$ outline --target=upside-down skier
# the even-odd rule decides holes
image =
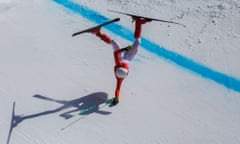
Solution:
[[[90,32],[93,34],[94,34],[106,43],[112,45],[114,54],[114,58],[115,62],[114,71],[117,83],[116,82],[115,97],[113,98],[112,105],[115,105],[119,103],[120,91],[123,81],[127,76],[129,72],[129,64],[136,54],[141,41],[142,24],[152,21],[153,20],[142,18],[136,17],[132,17],[135,22],[135,29],[134,36],[135,40],[132,45],[130,45],[124,48],[121,48],[119,44],[114,40],[112,39],[107,35],[101,32],[101,27]]]

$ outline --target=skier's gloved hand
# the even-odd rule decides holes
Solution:
[[[122,51],[130,51],[128,50],[132,49],[132,45],[130,45],[122,49]]]

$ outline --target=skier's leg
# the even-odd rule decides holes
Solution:
[[[141,24],[139,20],[138,22],[138,18],[135,23],[135,27],[134,38],[137,39],[141,37],[142,28],[142,24]]]
[[[129,61],[131,61],[135,56],[137,54],[138,48],[140,44],[141,39],[139,37],[137,40],[136,38],[133,44],[129,50],[124,54],[123,58]]]
[[[119,43],[114,40],[113,41],[112,39],[111,44],[113,48],[114,53],[115,52],[121,49],[119,44],[117,44]]]
[[[115,51],[114,50],[114,55],[115,65],[120,65],[121,63],[121,58],[120,57],[122,56],[120,56],[122,52],[120,48],[119,50]]]
[[[152,20],[146,19],[145,19],[133,17],[133,18],[135,21],[135,31],[134,35],[135,39],[139,39],[141,36],[142,28],[142,24],[144,24],[151,21]]]
[[[92,33],[94,34],[106,43],[109,44],[111,44],[111,40],[112,41],[110,37],[107,35],[103,33],[101,33],[100,29],[101,28],[97,29],[91,32]]]
[[[129,60],[130,62],[137,53],[137,51],[141,41],[142,25],[143,24],[144,24],[151,21],[152,20],[147,19],[143,19],[134,17],[133,18],[135,21],[135,30],[134,34],[135,40],[131,48],[131,50],[130,48],[126,54],[125,52],[124,59],[125,59]]]

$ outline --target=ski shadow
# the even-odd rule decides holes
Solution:
[[[48,97],[40,95],[34,95],[33,97],[39,99],[57,103],[62,105],[59,107],[54,109],[41,112],[33,114],[27,115],[14,115],[13,118],[13,122],[12,126],[13,128],[23,121],[28,120],[26,119],[31,119],[52,114],[71,108],[72,109],[68,111],[60,114],[59,116],[60,116],[66,119],[73,117],[72,113],[77,112],[88,109],[87,111],[80,115],[88,115],[94,113],[100,114],[103,115],[108,115],[112,113],[110,112],[101,110],[100,105],[105,103],[105,102],[108,98],[108,94],[104,92],[96,92],[76,99],[70,100],[58,100]],[[94,108],[90,108],[93,107],[94,105]]]

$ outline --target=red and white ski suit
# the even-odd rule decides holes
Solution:
[[[115,97],[118,98],[119,98],[120,94],[120,91],[124,78],[119,78],[116,74],[116,69],[120,67],[122,67],[128,70],[129,73],[129,62],[133,59],[137,52],[140,44],[140,40],[142,28],[142,24],[143,24],[149,21],[150,20],[143,19],[145,20],[135,19],[136,23],[135,24],[135,32],[134,34],[135,40],[133,44],[131,49],[127,51],[123,51],[117,42],[113,40],[108,36],[107,35],[100,32],[100,29],[97,30],[93,32],[95,34],[105,42],[108,44],[111,44],[113,48],[115,64],[114,69],[115,75],[117,82],[115,92]]]
[[[128,51],[122,51],[122,50],[117,42],[113,40],[111,42],[112,48],[113,46],[114,54],[115,65],[114,68],[115,75],[117,82],[117,83],[115,91],[115,97],[117,97],[118,98],[120,94],[120,90],[122,83],[124,79],[125,78],[119,78],[116,74],[116,72],[117,68],[122,67],[128,70],[129,73],[129,64],[130,62],[134,57],[137,53],[138,48],[140,44],[140,39],[135,39],[134,44],[133,42],[132,48]]]

